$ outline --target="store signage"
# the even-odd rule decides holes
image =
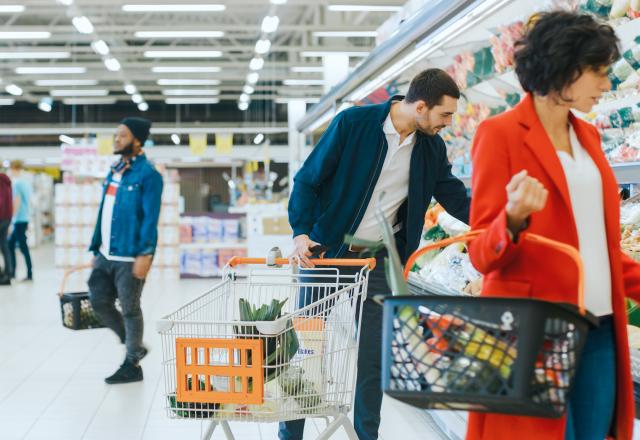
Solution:
[[[216,156],[229,156],[232,154],[233,146],[233,133],[216,133]]]
[[[207,148],[207,133],[198,133],[194,134],[189,134],[189,142],[191,153],[196,156],[204,156]]]

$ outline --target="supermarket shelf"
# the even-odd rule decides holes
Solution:
[[[631,163],[612,164],[612,167],[616,176],[618,183],[624,184],[635,183],[640,183],[640,162],[635,162]]]
[[[245,249],[248,247],[247,243],[243,241],[244,242],[228,242],[206,243],[181,243],[180,246],[181,249]]]

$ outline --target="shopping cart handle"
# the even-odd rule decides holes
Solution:
[[[317,266],[368,266],[371,271],[376,268],[376,258],[354,259],[329,259],[319,258],[310,260]],[[235,267],[238,265],[266,265],[266,258],[239,257],[235,256],[229,260],[228,265],[231,267]],[[279,258],[275,260],[275,265],[289,265],[290,263],[289,259],[285,258]]]

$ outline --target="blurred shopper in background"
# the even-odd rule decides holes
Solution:
[[[27,232],[29,223],[31,204],[32,189],[30,184],[23,175],[23,166],[22,162],[17,160],[10,163],[10,175],[12,182],[13,210],[13,217],[12,221],[13,229],[9,241],[9,247],[11,263],[11,278],[15,278],[17,263],[15,250],[17,245],[24,257],[27,271],[27,277],[22,281],[33,281],[33,273],[32,262],[27,240]]]
[[[11,285],[12,263],[8,241],[8,233],[13,213],[13,203],[12,186],[10,178],[5,173],[0,173],[0,253],[3,259],[3,265],[0,274],[0,285]]]
[[[147,355],[147,349],[142,343],[144,326],[141,305],[141,293],[155,253],[158,235],[157,226],[159,217],[163,184],[162,176],[147,159],[142,149],[149,135],[151,122],[142,118],[129,117],[124,119],[118,127],[115,138],[115,152],[122,157],[112,168],[106,179],[96,225],[90,249],[95,255],[92,272],[88,283],[92,306],[104,324],[115,332],[126,348],[125,360],[115,374],[105,379],[108,384],[116,384],[143,381],[143,373],[139,363]],[[116,298],[120,303],[122,313],[115,308]]]

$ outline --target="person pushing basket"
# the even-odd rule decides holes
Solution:
[[[522,39],[516,43],[515,71],[526,94],[522,102],[509,111],[485,121],[479,126],[472,145],[473,177],[472,182],[473,196],[470,220],[473,229],[484,230],[469,246],[471,261],[485,277],[482,295],[531,298],[577,304],[578,273],[567,256],[523,239],[522,234],[533,233],[577,247],[585,264],[585,307],[599,319],[599,327],[589,331],[583,353],[577,369],[566,415],[558,419],[473,413],[469,417],[467,440],[534,440],[602,440],[607,437],[623,440],[631,440],[634,415],[634,403],[626,325],[625,295],[640,301],[640,266],[622,252],[620,245],[619,202],[616,180],[603,152],[599,134],[595,127],[573,115],[572,110],[589,113],[602,95],[611,89],[608,67],[620,57],[619,41],[612,28],[589,15],[566,12],[548,12],[535,16]]]

